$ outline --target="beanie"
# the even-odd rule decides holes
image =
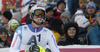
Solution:
[[[12,18],[13,18],[17,19],[21,24],[22,16],[21,12],[18,12],[14,13],[14,14]]]
[[[66,4],[65,1],[60,0],[60,1],[57,2],[57,9],[58,7],[61,3],[65,3],[64,4],[66,8]]]
[[[80,6],[81,2],[89,3],[88,2],[87,0],[79,0],[79,4]]]
[[[78,24],[75,22],[68,22],[70,23],[66,23],[64,26],[64,33],[67,34],[67,32],[70,27],[74,27],[76,30],[76,34],[78,34],[79,30]]]
[[[48,7],[46,10],[46,13],[54,9],[52,7]]]
[[[29,5],[29,9],[31,9],[32,6],[36,4],[36,2],[32,1]]]
[[[93,7],[96,11],[96,6],[93,2],[89,2],[87,5],[87,10],[89,7]]]
[[[1,29],[0,27],[0,34],[4,32],[7,34],[8,34],[8,32],[6,28],[2,27]]]
[[[11,19],[8,23],[8,28],[10,29],[11,24],[15,24],[13,23],[19,24],[19,22],[15,19]]]
[[[12,18],[12,13],[10,11],[6,11],[1,15],[5,15],[3,16],[9,20]]]
[[[62,13],[60,17],[60,18],[64,16],[65,17],[70,20],[70,12],[68,11],[66,11]]]

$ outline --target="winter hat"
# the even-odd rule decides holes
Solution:
[[[0,34],[3,32],[5,32],[7,35],[8,33],[7,29],[3,27],[4,28],[0,28]]]
[[[70,27],[74,27],[76,30],[76,34],[78,34],[79,30],[78,24],[75,22],[68,22],[70,23],[66,23],[64,26],[64,33],[67,34],[67,32]]]
[[[88,20],[82,13],[84,13],[80,10],[79,10],[75,13],[76,17],[75,15],[75,20],[74,20],[78,25],[80,27],[84,28],[88,26],[90,22]],[[81,16],[81,14],[82,14],[82,15]]]
[[[70,20],[70,12],[68,11],[66,11],[62,13],[60,17],[60,18],[64,16],[65,17]]]
[[[93,7],[96,11],[96,4],[95,6],[94,2],[89,2],[87,5],[87,10],[89,7]]]
[[[46,10],[46,13],[54,9],[52,7],[48,7]]]
[[[89,2],[87,0],[79,0],[79,4],[80,6],[81,2],[85,1],[83,2],[87,3]]]
[[[36,4],[36,2],[32,1],[29,5],[29,9],[31,9],[32,6]]]
[[[21,24],[22,16],[21,12],[18,12],[14,13],[14,14],[12,18],[13,18],[17,19]]]
[[[64,4],[66,8],[66,4],[65,1],[60,0],[60,1],[57,2],[57,9],[58,7],[61,3],[65,3]]]
[[[6,11],[1,15],[5,15],[3,16],[9,20],[12,18],[12,13],[10,11]]]
[[[11,19],[8,23],[8,28],[10,29],[11,24],[14,24],[15,23],[19,25],[19,22],[15,19]]]

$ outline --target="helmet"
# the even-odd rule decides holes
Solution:
[[[30,11],[31,15],[30,17],[33,21],[34,22],[37,24],[36,21],[41,22],[42,25],[43,21],[44,23],[46,19],[45,14],[45,7],[40,4],[35,4],[37,5],[32,6]],[[44,19],[40,18],[34,19],[33,15],[34,17],[34,15],[39,16],[40,14],[43,18]],[[38,25],[40,25],[39,23]]]

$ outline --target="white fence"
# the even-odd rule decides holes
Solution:
[[[95,50],[96,52],[100,52],[100,46],[99,45],[68,45],[68,46],[58,46],[61,52],[62,52],[63,49],[65,50],[63,52],[66,52],[67,48],[69,50],[70,49],[70,50],[72,49],[73,50],[72,52],[74,51],[73,49],[79,50],[77,52],[83,51],[79,49],[83,49],[84,51],[86,49],[88,50],[88,52],[92,51],[91,52],[94,52],[94,50]],[[0,52],[9,52],[9,48],[0,48]],[[93,50],[93,49],[95,49]],[[48,46],[47,46],[48,47]],[[70,52],[71,52],[71,51]],[[76,52],[76,51],[75,51]],[[87,51],[86,51],[87,52]]]

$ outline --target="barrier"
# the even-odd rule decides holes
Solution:
[[[98,45],[69,45],[67,46],[58,46],[60,50],[60,52],[100,52],[100,46]],[[0,48],[0,52],[9,52],[9,48]],[[48,46],[47,45],[47,47],[48,47]]]

